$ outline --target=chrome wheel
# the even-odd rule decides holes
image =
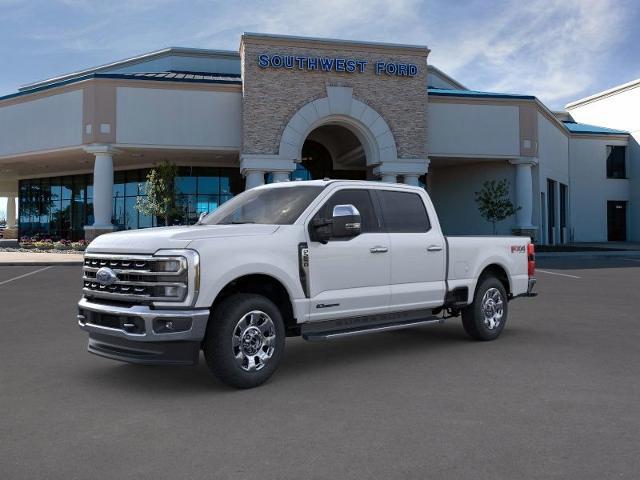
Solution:
[[[263,369],[271,358],[275,350],[276,338],[276,332],[274,324],[270,316],[263,311],[255,310],[245,314],[238,322],[233,332],[232,343],[232,349],[237,364],[245,371],[255,371]]]
[[[501,292],[496,288],[489,288],[483,296],[481,304],[484,324],[489,330],[494,330],[500,326],[504,313],[504,306]]]

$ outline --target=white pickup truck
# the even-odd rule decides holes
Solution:
[[[433,204],[424,189],[398,184],[357,181],[322,180],[271,184],[248,190],[230,200],[192,226],[156,228],[103,235],[93,241],[85,253],[83,272],[83,297],[79,303],[78,321],[81,328],[89,332],[89,352],[108,358],[143,364],[197,364],[201,348],[211,371],[225,383],[242,388],[254,387],[269,379],[282,359],[286,336],[301,336],[306,340],[315,341],[442,322],[446,318],[461,315],[465,331],[477,340],[493,340],[501,334],[508,317],[508,300],[533,294],[535,262],[533,244],[525,237],[444,237]]]

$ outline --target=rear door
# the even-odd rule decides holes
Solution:
[[[438,307],[443,304],[446,291],[445,278],[446,249],[443,236],[439,229],[433,228],[421,195],[417,192],[394,190],[376,190],[382,212],[384,228],[389,235],[391,258],[391,287],[390,311],[396,311]]]
[[[607,201],[607,215],[608,237],[608,241],[627,241],[627,227],[626,223],[627,219],[627,203],[623,201]]]
[[[323,204],[307,221],[307,228],[314,218],[331,218],[334,206],[351,204],[357,208],[361,216],[361,233],[353,238],[345,239],[331,239],[325,244],[309,240],[309,284],[310,308],[309,317],[311,321],[368,315],[386,312],[388,308],[390,293],[389,281],[390,273],[389,236],[383,231],[378,213],[374,206],[374,198],[370,190],[362,188],[347,188],[333,192]]]

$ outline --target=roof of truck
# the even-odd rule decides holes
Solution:
[[[334,179],[323,179],[321,180],[296,180],[284,182],[266,184],[255,188],[284,188],[298,186],[319,186],[324,187],[331,184],[344,184],[352,186],[382,187],[391,186],[424,191],[422,188],[401,183],[386,183],[379,181],[352,180]]]

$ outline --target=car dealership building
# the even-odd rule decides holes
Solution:
[[[171,48],[27,85],[0,99],[0,196],[8,196],[9,236],[41,235],[68,239],[91,238],[107,231],[155,226],[156,219],[142,215],[135,207],[137,197],[144,194],[146,171],[164,159],[178,164],[178,223],[194,222],[202,211],[210,211],[239,192],[264,183],[317,178],[367,179],[421,185],[430,191],[446,234],[490,234],[493,227],[480,216],[473,196],[486,180],[508,180],[517,215],[498,224],[499,234],[530,234],[540,243],[640,241],[640,200],[639,97],[628,84],[624,93],[632,92],[633,100],[616,104],[614,113],[604,104],[618,94],[611,91],[570,104],[567,112],[552,112],[534,96],[473,91],[428,63],[427,47],[244,33],[238,52]],[[16,196],[18,223],[14,224]]]

